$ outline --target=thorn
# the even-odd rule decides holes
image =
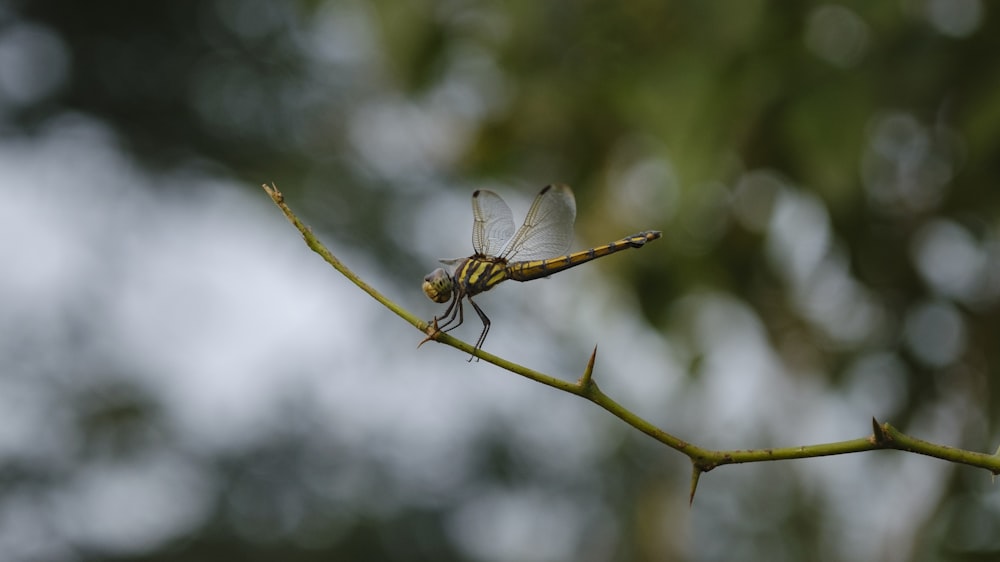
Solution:
[[[425,343],[432,340],[436,340],[436,336],[441,333],[437,323],[437,318],[435,317],[423,330],[427,336],[422,341],[418,343],[417,348],[419,348]]]
[[[886,443],[889,439],[889,438],[884,429],[875,417],[872,418],[873,434],[873,439],[875,444],[881,445]]]
[[[695,464],[693,462],[693,471],[691,481],[691,486],[689,498],[689,507],[693,505],[693,501],[702,470]]]
[[[582,376],[577,381],[578,386],[582,388],[588,388],[592,383],[592,375],[595,363],[597,350],[597,346],[596,344],[590,357],[586,368]]]
[[[441,333],[435,326],[429,326],[427,331],[424,332],[428,335],[418,343],[417,348],[419,348],[425,343],[432,340],[436,341],[437,336]]]

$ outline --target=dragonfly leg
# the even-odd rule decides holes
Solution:
[[[427,337],[418,344],[418,348],[428,341],[432,339],[440,333],[445,333],[457,327],[463,323],[463,313],[461,301],[461,297],[453,299],[450,305],[441,316],[435,316],[431,323],[431,330]],[[439,320],[445,321],[439,324]]]
[[[490,328],[491,323],[489,319],[479,306],[469,297],[468,299],[481,320],[483,324],[483,329],[475,345],[474,349],[481,349],[484,343]],[[471,362],[472,358],[470,357],[469,361]]]
[[[435,324],[438,320],[448,318],[441,324],[436,324],[436,332],[448,332],[461,325],[464,321],[461,297],[454,299],[449,307],[441,317],[435,317]]]

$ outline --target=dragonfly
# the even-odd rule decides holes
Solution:
[[[473,298],[509,279],[522,282],[542,278],[622,250],[643,247],[646,243],[661,238],[662,232],[653,230],[643,231],[608,244],[569,254],[577,208],[572,189],[566,185],[553,184],[542,188],[534,200],[521,227],[515,232],[513,213],[501,197],[492,191],[481,189],[472,194],[473,225],[472,238],[474,254],[466,258],[440,260],[447,268],[437,268],[424,278],[421,289],[434,303],[451,303],[442,315],[434,317],[429,328],[429,335],[420,344],[435,338],[439,333],[450,331],[464,323],[463,301],[468,301],[482,322],[483,328],[476,342],[473,352],[482,348],[490,329],[491,321]]]

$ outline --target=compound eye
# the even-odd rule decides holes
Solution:
[[[428,298],[438,303],[446,303],[452,298],[453,288],[453,281],[450,275],[444,269],[438,268],[433,271],[425,277],[422,286],[423,291]]]

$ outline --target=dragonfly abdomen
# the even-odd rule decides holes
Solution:
[[[659,231],[645,231],[624,238],[609,244],[558,257],[541,260],[526,261],[510,263],[506,266],[505,277],[519,281],[527,281],[548,276],[561,271],[616,252],[632,248],[640,248],[650,241],[660,238],[663,234]]]
[[[494,286],[507,279],[506,262],[497,258],[472,257],[466,260],[458,269],[455,274],[455,279],[464,288],[464,293],[471,296],[487,291]]]

